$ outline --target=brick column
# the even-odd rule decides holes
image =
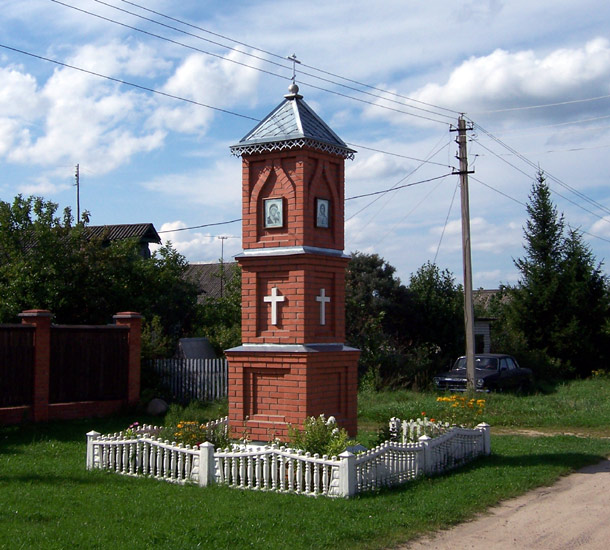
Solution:
[[[50,361],[50,339],[51,319],[52,315],[50,311],[34,309],[24,311],[18,315],[22,320],[22,324],[30,324],[35,326],[34,345],[34,358],[33,395],[32,416],[34,421],[48,421],[49,417]]]
[[[136,405],[140,397],[141,339],[141,333],[142,317],[139,313],[133,312],[119,312],[113,317],[116,325],[125,326],[129,326],[129,335],[128,339],[129,345],[128,387],[128,405]]]

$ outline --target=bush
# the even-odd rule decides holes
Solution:
[[[307,418],[304,424],[303,430],[289,426],[289,436],[292,442],[292,447],[296,449],[301,449],[312,454],[317,454],[321,456],[337,456],[346,450],[348,446],[357,443],[349,438],[346,430],[337,426],[335,418],[331,415],[327,420],[323,414],[318,417],[311,417]]]

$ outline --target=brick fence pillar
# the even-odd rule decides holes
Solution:
[[[136,405],[140,399],[141,337],[142,316],[138,313],[134,312],[119,312],[113,317],[115,324],[129,327],[129,335],[128,340],[129,344],[128,377],[128,405]]]
[[[24,311],[18,315],[22,320],[22,324],[30,324],[35,326],[34,345],[34,353],[33,398],[32,415],[34,421],[48,421],[49,417],[50,365],[50,347],[51,312],[47,310],[40,310],[37,309]]]

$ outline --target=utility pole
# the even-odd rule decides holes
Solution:
[[[220,294],[221,298],[223,297],[224,283],[224,241],[230,237],[226,236],[217,236],[219,237],[217,238],[221,240],[221,248],[220,277],[220,281],[221,285]]]
[[[454,173],[460,174],[461,200],[462,239],[464,286],[464,317],[465,325],[467,388],[472,391],[476,389],[474,357],[474,317],[471,256],[470,222],[469,205],[468,174],[475,171],[468,171],[467,146],[467,139],[466,132],[473,128],[467,128],[464,118],[461,114],[458,120],[457,136],[459,167],[459,171]]]
[[[79,164],[76,165],[75,176],[75,183],[77,194],[77,213],[76,222],[77,224],[80,220],[80,187],[79,168]]]

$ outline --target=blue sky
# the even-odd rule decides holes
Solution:
[[[241,251],[241,223],[174,231],[178,229],[235,220],[241,216],[240,162],[228,149],[283,100],[293,72],[286,55],[298,55],[297,82],[305,99],[344,141],[358,151],[354,161],[347,161],[346,194],[348,198],[398,186],[395,192],[346,201],[346,251],[376,252],[393,265],[404,282],[426,261],[434,261],[462,281],[461,230],[458,181],[451,168],[457,168],[455,134],[449,131],[461,111],[476,124],[469,136],[471,229],[474,287],[493,288],[519,279],[512,259],[522,256],[525,207],[538,165],[547,173],[555,203],[571,227],[580,228],[598,260],[610,260],[610,190],[606,160],[610,151],[610,3],[590,0],[560,2],[515,0],[342,2],[256,2],[77,0],[2,0],[0,20],[0,200],[11,201],[18,193],[39,195],[75,210],[74,169],[80,165],[81,209],[90,210],[92,225],[151,222],[190,261],[214,261],[220,257],[223,236],[225,260]],[[64,66],[71,65],[115,80],[89,74]],[[15,50],[63,63],[59,65]]]

